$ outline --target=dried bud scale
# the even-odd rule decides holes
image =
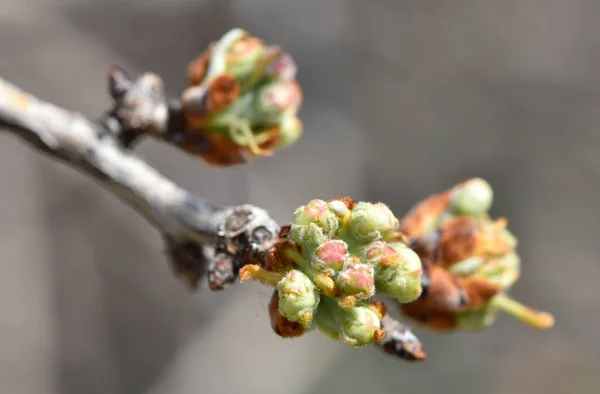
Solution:
[[[277,290],[274,290],[269,306],[269,312],[271,323],[271,327],[276,334],[284,338],[295,338],[303,335],[308,330],[303,325],[298,322],[293,322],[285,318],[279,311],[279,298]]]

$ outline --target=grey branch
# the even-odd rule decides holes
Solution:
[[[101,121],[94,122],[79,114],[63,109],[39,99],[0,79],[0,128],[13,132],[38,149],[89,175],[146,218],[165,238],[169,255],[176,271],[191,286],[195,287],[204,273],[208,273],[211,289],[223,288],[234,280],[241,265],[248,263],[267,249],[277,236],[279,227],[263,209],[249,205],[234,207],[220,207],[212,205],[193,195],[163,176],[131,151],[129,146],[135,136],[145,133],[157,134],[166,133],[169,126],[169,110],[160,78],[152,74],[145,74],[133,82],[118,69],[113,69],[110,75],[110,90],[116,105]]]
[[[18,135],[32,146],[86,174],[102,185],[148,220],[164,237],[169,258],[175,272],[189,287],[196,288],[203,277],[207,277],[211,290],[221,290],[234,281],[241,267],[246,264],[261,263],[274,242],[278,239],[280,228],[263,209],[250,205],[223,207],[212,205],[193,195],[163,176],[131,151],[131,146],[142,135],[151,135],[168,142],[182,127],[179,103],[166,101],[161,78],[149,72],[132,81],[121,69],[113,68],[109,74],[109,91],[116,105],[99,121],[93,121],[77,113],[63,109],[37,98],[0,78],[0,128]],[[379,345],[387,352],[409,361],[424,357],[420,343],[408,327],[386,316],[383,321],[387,338]]]

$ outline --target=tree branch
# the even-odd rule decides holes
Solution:
[[[208,203],[184,190],[163,176],[128,149],[124,137],[148,131],[166,134],[169,123],[169,113],[160,78],[152,74],[144,74],[130,85],[129,93],[116,100],[116,107],[100,121],[94,122],[77,113],[71,112],[41,100],[0,79],[0,126],[18,135],[34,147],[89,175],[146,218],[165,238],[168,251],[175,269],[190,286],[196,287],[203,273],[208,272],[210,288],[215,289],[223,288],[235,279],[239,267],[266,250],[277,235],[279,227],[263,209],[249,205],[234,207],[219,207]],[[122,76],[115,68],[110,74],[110,80]]]
[[[100,121],[93,121],[77,113],[71,112],[39,99],[0,78],[0,127],[19,136],[35,148],[81,171],[98,182],[149,221],[164,237],[169,258],[176,274],[191,288],[196,288],[202,278],[206,276],[211,290],[221,290],[235,280],[241,267],[251,263],[264,263],[264,256],[278,238],[280,228],[263,209],[250,205],[231,207],[221,207],[210,204],[188,192],[160,174],[129,149],[137,138],[146,134],[154,135],[168,142],[181,126],[178,102],[166,102],[161,79],[153,74],[144,74],[134,82],[121,70],[114,68],[109,72],[109,90],[116,104]],[[411,361],[424,359],[425,355],[419,342],[408,327],[386,315],[383,322],[387,337],[378,345],[386,352]]]

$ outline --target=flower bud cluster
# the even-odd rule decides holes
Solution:
[[[488,213],[492,205],[493,191],[487,182],[478,177],[466,181],[440,194],[429,197],[412,209],[400,222],[400,229],[410,234],[412,245],[421,258],[427,278],[427,293],[417,301],[409,305],[400,305],[399,309],[406,315],[433,329],[442,330],[464,329],[469,330],[482,330],[492,325],[500,309],[532,326],[541,329],[549,328],[553,323],[553,318],[548,314],[536,312],[509,298],[506,293],[519,278],[521,261],[516,251],[517,239],[506,227],[506,219],[491,220]]]
[[[184,150],[201,157],[211,164],[225,166],[245,163],[253,157],[270,155],[277,149],[292,145],[302,133],[302,124],[296,115],[302,100],[302,92],[296,80],[296,66],[291,57],[276,46],[270,46],[241,29],[232,29],[193,62],[188,67],[188,87],[182,95],[182,101],[186,130],[177,136],[177,142]]]
[[[364,346],[378,337],[381,316],[369,305],[375,293],[392,297],[401,302],[412,302],[421,294],[421,265],[418,255],[398,240],[398,220],[386,205],[361,202],[355,203],[346,198],[329,201],[315,199],[297,209],[294,214],[289,235],[298,247],[293,262],[312,280],[323,295],[322,305],[316,311],[317,327],[326,334],[337,338],[354,347]]]
[[[373,301],[375,294],[388,296],[401,303],[413,302],[420,296],[422,267],[419,256],[402,242],[403,237],[397,230],[399,221],[385,204],[378,203],[354,202],[346,198],[329,201],[313,199],[295,211],[286,239],[290,245],[284,252],[293,262],[291,269],[284,273],[258,272],[256,268],[244,267],[241,273],[242,278],[252,278],[277,285],[279,304],[276,319],[281,327],[275,332],[287,332],[285,328],[300,323],[306,330],[317,329],[326,335],[356,348],[381,340],[384,334],[381,323],[384,314]],[[274,274],[280,275],[281,279],[271,280]],[[283,325],[281,317],[287,321]]]

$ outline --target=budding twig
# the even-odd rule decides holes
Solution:
[[[295,142],[302,132],[302,125],[296,114],[303,95],[295,79],[296,69],[290,57],[277,47],[269,46],[241,29],[232,29],[188,67],[188,86],[179,99],[167,100],[161,78],[149,72],[133,79],[116,66],[108,72],[108,89],[114,104],[98,122],[45,102],[0,79],[0,128],[16,134],[35,148],[91,177],[144,217],[162,234],[166,244],[166,253],[176,275],[190,288],[196,288],[205,276],[211,290],[222,290],[237,280],[254,279],[275,288],[269,306],[272,329],[281,337],[297,337],[315,329],[356,349],[371,344],[401,358],[414,361],[426,359],[422,345],[408,327],[388,316],[384,304],[374,299],[378,294],[392,297],[404,314],[436,330],[483,329],[492,324],[497,310],[502,310],[538,329],[547,329],[555,322],[551,315],[531,310],[505,294],[519,276],[519,259],[515,251],[516,239],[507,229],[505,219],[491,220],[487,213],[494,197],[490,184],[477,177],[424,200],[399,221],[384,203],[354,202],[347,197],[326,201],[315,199],[295,211],[291,225],[280,228],[265,210],[252,205],[225,207],[210,204],[167,179],[131,151],[134,143],[144,136],[151,136],[174,145],[212,165],[227,166],[246,163],[249,159],[268,155]]]
[[[167,243],[167,251],[176,273],[191,287],[196,287],[200,278],[207,272],[212,289],[222,288],[233,282],[240,267],[268,249],[280,229],[264,210],[251,205],[236,207],[221,207],[207,203],[164,177],[131,151],[124,142],[124,135],[149,130],[160,132],[168,127],[169,121],[164,112],[167,105],[164,96],[154,89],[162,85],[155,75],[147,74],[130,83],[124,82],[124,76],[119,76],[120,81],[112,89],[114,95],[119,98],[114,109],[101,121],[95,122],[79,114],[63,109],[39,99],[0,78],[0,128],[18,135],[37,149],[81,171],[105,187],[149,221],[164,237]],[[121,92],[127,87],[136,92],[136,100],[130,103]],[[113,70],[110,75],[113,80],[120,72]]]
[[[139,137],[146,135],[169,135],[183,125],[177,101],[167,102],[160,79],[155,74],[145,74],[134,80],[117,67],[109,71],[109,90],[115,104],[100,121],[95,121],[49,103],[23,91],[7,81],[0,79],[0,128],[18,136],[35,148],[92,178],[145,218],[162,234],[165,240],[167,257],[176,275],[190,288],[197,288],[201,279],[207,277],[210,290],[221,290],[235,281],[242,266],[257,267],[254,263],[272,269],[283,268],[289,264],[283,249],[279,250],[286,242],[274,244],[280,236],[280,228],[263,209],[250,205],[234,207],[222,207],[208,203],[170,181],[133,153],[131,149]],[[388,323],[381,332],[377,331],[375,345],[402,358],[411,360],[424,358],[420,343],[406,327],[397,322],[392,325]],[[290,322],[281,315],[272,313],[272,324],[277,333],[284,336],[300,336],[303,332],[302,323]],[[283,274],[273,273],[268,282],[272,284]],[[285,227],[281,231],[283,235],[290,229]],[[384,330],[388,334],[381,342]],[[384,317],[383,321],[391,322],[390,318]]]

